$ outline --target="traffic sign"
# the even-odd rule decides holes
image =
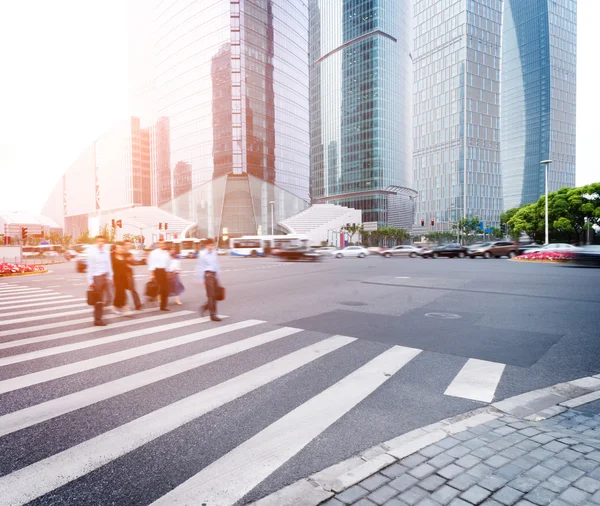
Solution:
[[[363,230],[366,232],[377,231],[378,229],[378,227],[377,222],[367,222],[363,223]]]
[[[489,228],[485,230],[485,233],[492,233],[495,231],[491,228]]]

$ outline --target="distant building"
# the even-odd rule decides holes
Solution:
[[[411,22],[412,0],[385,0],[367,2],[354,0],[310,0],[310,44],[309,48],[311,105],[311,196],[313,203],[333,203],[361,210],[363,221],[390,225],[388,188],[392,186],[408,188],[412,187],[411,144],[411,105],[412,101]]]
[[[539,163],[544,160],[554,160],[549,169],[549,191],[556,191],[561,188],[575,186],[576,137],[576,61],[577,39],[577,0],[505,0],[502,55],[502,153],[504,208],[508,209],[535,202],[544,194],[545,188],[544,168]]]
[[[500,154],[500,61],[503,0],[414,0],[414,112],[413,121],[414,153],[413,157],[414,187],[419,193],[416,214],[417,224],[423,219],[426,224],[424,232],[451,229],[452,223],[463,217],[479,217],[486,227],[499,225],[499,216],[503,209]],[[429,226],[433,218],[435,226]]]

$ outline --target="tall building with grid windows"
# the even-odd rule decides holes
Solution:
[[[402,195],[412,185],[411,162],[411,120],[410,107],[412,96],[411,32],[412,0],[309,0],[309,42],[311,117],[311,195],[313,202],[338,204],[362,210],[363,221],[390,224],[392,195]]]
[[[549,169],[549,191],[555,191],[563,187],[575,185],[576,112],[576,0],[505,0],[503,35],[502,113],[502,154],[504,206],[508,209],[537,201],[545,190],[544,168],[539,163],[544,160],[554,160]]]
[[[413,163],[415,188],[419,193],[416,214],[417,223],[424,219],[426,231],[438,231],[451,229],[452,223],[463,217],[479,217],[486,227],[499,225],[499,216],[503,208],[500,154],[500,70],[503,0],[414,0],[414,68]]]

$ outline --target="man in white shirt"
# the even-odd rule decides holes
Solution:
[[[109,291],[110,285],[113,281],[113,275],[112,264],[109,249],[105,246],[106,240],[104,237],[100,235],[96,237],[96,245],[89,248],[87,258],[87,275],[89,288],[95,290],[94,321],[94,325],[99,326],[105,326],[106,322],[103,319],[103,310],[105,295]]]
[[[148,257],[147,262],[151,278],[155,280],[159,287],[160,301],[160,310],[165,311],[169,311],[167,306],[168,302],[168,271],[171,259],[170,254],[163,239],[161,238],[158,243],[158,247],[152,251]]]
[[[216,304],[217,292],[219,285],[218,277],[220,269],[218,259],[218,254],[215,248],[215,242],[210,238],[205,241],[205,247],[199,254],[196,272],[196,280],[205,282],[207,298],[207,303],[200,308],[200,312],[203,316],[207,309],[210,313],[210,320],[217,322],[221,321],[216,312]]]

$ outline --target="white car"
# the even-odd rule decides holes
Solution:
[[[420,249],[414,246],[410,245],[400,245],[390,249],[385,250],[380,253],[384,258],[390,258],[394,256],[408,256],[412,258],[417,257],[420,253]]]
[[[574,252],[579,250],[580,248],[567,243],[552,243],[536,248],[531,248],[523,252],[527,254],[532,253],[542,252],[563,251],[569,251]]]
[[[349,246],[340,250],[335,254],[336,258],[352,257],[363,258],[369,255],[369,251],[365,247],[359,246]]]
[[[338,250],[336,247],[320,247],[322,248],[315,249],[315,251],[318,255],[328,257],[335,256],[335,255]]]

